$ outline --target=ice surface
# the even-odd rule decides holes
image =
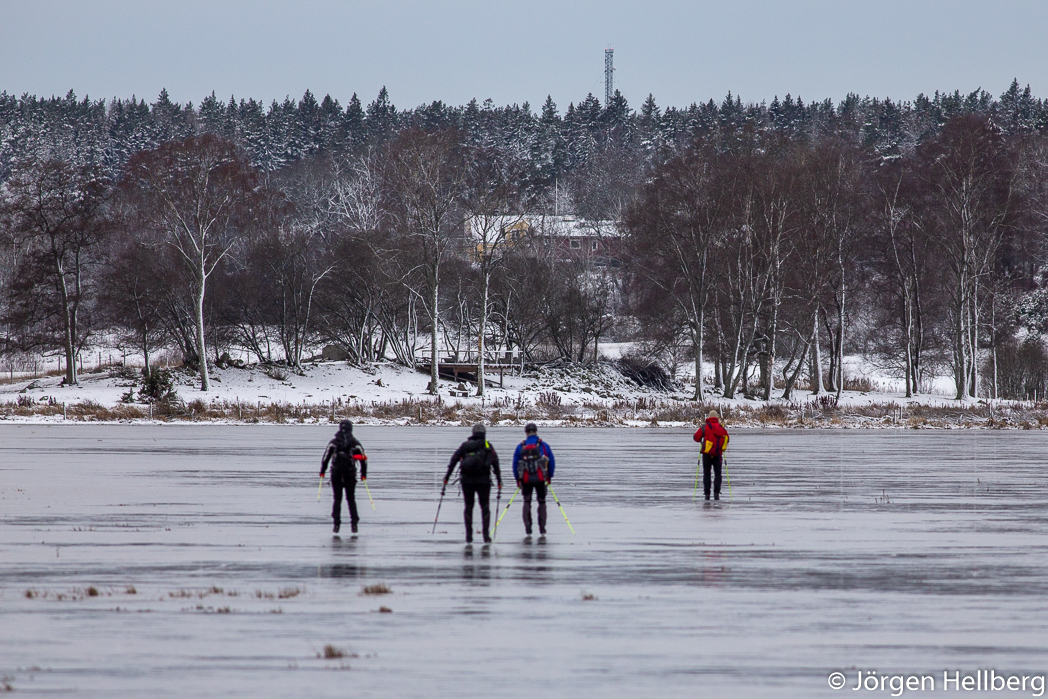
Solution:
[[[558,457],[556,489],[579,535],[572,535],[551,500],[547,542],[525,542],[517,499],[490,547],[462,542],[461,498],[449,489],[436,535],[430,534],[445,462],[469,428],[360,427],[377,513],[357,490],[363,520],[359,537],[330,534],[330,489],[316,502],[317,470],[331,427],[174,425],[0,425],[0,673],[17,693],[101,697],[274,696],[831,697],[827,675],[851,668],[936,675],[947,669],[1037,673],[1048,671],[1048,498],[1043,457],[1048,437],[1038,432],[739,431],[727,459],[734,497],[711,507],[692,502],[696,451],[689,429],[552,429],[542,431]],[[493,428],[489,436],[508,464],[520,430]],[[388,584],[392,595],[361,596],[363,585]],[[320,659],[327,644],[347,652],[344,658]]]

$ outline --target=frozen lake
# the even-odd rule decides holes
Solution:
[[[578,534],[574,538],[551,499],[546,543],[524,540],[518,497],[491,546],[463,544],[461,496],[449,488],[435,536],[430,533],[446,461],[469,428],[358,427],[356,433],[367,449],[375,513],[360,487],[361,535],[331,536],[329,488],[317,503],[317,470],[332,427],[173,425],[154,426],[4,425],[0,427],[0,675],[17,693],[87,697],[290,696],[811,697],[850,694],[857,670],[934,676],[940,693],[944,670],[1039,675],[1048,671],[1048,435],[1039,432],[735,431],[728,460],[734,498],[709,507],[692,499],[697,448],[688,429],[547,429],[542,432],[557,456],[555,487]],[[520,428],[494,428],[488,435],[508,468]],[[826,678],[839,669],[847,674],[847,690],[831,691]],[[391,587],[388,596],[361,595],[364,585]],[[342,658],[321,658],[327,645],[345,652]]]

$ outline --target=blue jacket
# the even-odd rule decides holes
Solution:
[[[525,441],[517,446],[513,458],[513,474],[515,479],[519,479],[519,472],[518,468],[522,450],[523,444],[534,444],[539,441],[538,435],[529,435]],[[548,476],[551,480],[555,471],[555,460],[551,449],[546,441],[542,441],[542,449],[549,461],[548,468]]]

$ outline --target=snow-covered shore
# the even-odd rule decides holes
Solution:
[[[227,423],[323,423],[348,417],[364,424],[459,424],[482,420],[497,424],[515,424],[530,420],[549,425],[682,426],[698,422],[710,407],[717,407],[735,426],[810,427],[941,427],[1042,428],[1048,425],[1048,403],[1001,401],[955,401],[943,395],[922,395],[908,399],[891,390],[845,391],[840,398],[797,390],[792,401],[710,397],[701,403],[691,400],[691,390],[661,391],[639,385],[605,362],[595,366],[561,366],[508,374],[487,389],[485,398],[477,397],[475,384],[442,380],[437,398],[426,393],[429,376],[389,362],[362,368],[339,362],[309,363],[300,374],[278,368],[255,366],[215,369],[211,391],[201,392],[195,373],[173,369],[178,400],[158,406],[139,401],[140,376],[125,366],[104,367],[83,373],[78,386],[64,386],[59,375],[0,384],[0,420],[24,422],[90,421],[94,422],[183,421]]]

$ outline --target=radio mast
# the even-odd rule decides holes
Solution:
[[[606,109],[611,101],[614,93],[613,82],[613,74],[614,70],[613,63],[613,58],[614,48],[607,48],[605,51],[605,101],[604,105]]]

